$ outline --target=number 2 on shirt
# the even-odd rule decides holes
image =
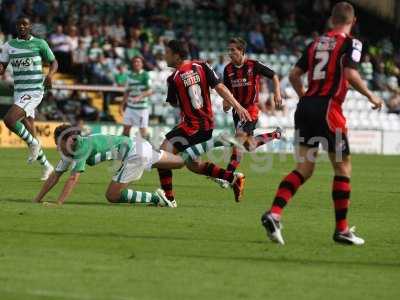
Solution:
[[[318,59],[319,61],[315,66],[313,73],[313,80],[322,80],[326,78],[326,71],[323,71],[323,70],[327,64],[329,59],[329,52],[327,51],[317,51],[315,54],[315,59]]]

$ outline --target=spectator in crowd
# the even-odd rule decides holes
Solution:
[[[157,44],[153,45],[153,54],[155,55],[159,53],[162,55],[166,54],[165,53],[165,38],[163,36],[159,36],[157,42]]]
[[[88,49],[89,49],[90,46],[93,40],[93,38],[91,34],[90,28],[89,27],[85,27],[82,34],[79,38],[83,45],[83,48]]]
[[[47,27],[43,21],[43,17],[37,15],[33,18],[32,29],[32,35],[39,38],[46,39],[47,35]]]
[[[32,8],[33,12],[36,16],[43,17],[48,13],[48,5],[47,1],[41,0],[36,0],[33,4]]]
[[[71,53],[77,49],[78,47],[79,41],[78,30],[76,26],[70,26],[69,31],[68,29],[67,41],[69,46],[69,50]]]
[[[224,69],[226,64],[224,55],[219,55],[218,61],[213,67],[214,70],[217,74],[219,78],[223,78]]]
[[[125,72],[132,57],[143,56],[145,70],[155,70],[164,71],[162,77],[168,68],[163,58],[165,51],[165,42],[178,37],[186,42],[192,59],[199,58],[201,49],[207,47],[220,52],[218,38],[232,33],[244,35],[248,32],[249,50],[257,54],[277,54],[278,59],[276,63],[282,65],[279,56],[283,54],[298,56],[311,40],[302,35],[302,31],[323,30],[322,23],[330,9],[330,0],[313,1],[297,1],[289,0],[279,4],[275,2],[230,0],[224,1],[181,1],[141,1],[126,5],[118,3],[110,5],[107,1],[99,1],[89,5],[87,1],[7,0],[0,1],[0,46],[15,33],[15,19],[22,13],[33,15],[33,35],[47,39],[59,62],[62,74],[72,72],[80,83],[103,84],[107,85],[116,84],[122,86],[126,76]],[[361,72],[370,86],[394,96],[390,99],[391,111],[396,111],[400,59],[400,52],[396,44],[386,35],[375,37],[376,43],[371,39],[365,39],[365,53],[361,65]],[[195,18],[187,17],[181,18],[182,11],[177,11],[187,6],[193,6]],[[215,70],[218,74],[223,64],[223,57],[216,56]],[[112,100],[113,93],[105,93],[105,108]],[[10,75],[8,70],[1,80],[10,80]],[[204,22],[212,24],[209,31],[208,26],[199,25]],[[199,34],[199,26],[206,34]],[[197,20],[197,16],[203,16],[204,20]],[[305,7],[309,10],[308,14],[303,13]],[[312,36],[319,36],[319,32],[315,31]],[[219,34],[208,34],[211,30]],[[304,24],[314,26],[304,28]],[[303,8],[294,10],[295,6]],[[217,16],[210,20],[211,15]]]
[[[173,27],[173,23],[172,20],[168,20],[166,23],[164,31],[162,34],[162,35],[165,39],[165,42],[168,42],[170,40],[176,39],[176,35],[175,31]]]
[[[391,113],[400,114],[400,93],[398,92],[396,93],[394,93],[387,103],[388,112]]]
[[[141,56],[142,55],[139,47],[136,40],[132,39],[130,41],[129,39],[128,45],[125,51],[125,53],[126,61],[130,61],[133,57],[137,56]]]
[[[261,53],[265,52],[265,42],[264,37],[261,30],[261,26],[259,23],[255,25],[252,31],[250,31],[249,36],[249,44],[250,48],[249,50],[255,53]]]
[[[373,87],[378,90],[385,91],[387,90],[387,76],[385,73],[385,66],[383,62],[382,62],[380,63],[379,63],[377,68],[374,74],[373,79]]]
[[[164,59],[164,55],[159,52],[155,54],[156,66],[157,70],[160,71],[164,71],[168,69],[168,67],[166,61]]]
[[[297,32],[296,19],[296,15],[293,13],[292,13],[288,15],[288,16],[283,22],[280,32],[283,40],[288,41],[289,41],[295,36]]]
[[[68,36],[64,34],[63,25],[58,24],[54,33],[51,34],[49,39],[50,45],[58,62],[59,66],[58,71],[64,73],[69,72],[70,61],[71,63],[70,54],[71,54],[70,50],[70,46]]]
[[[72,54],[72,73],[77,76],[79,82],[83,83],[87,83],[88,73],[88,65],[89,61],[88,52],[83,41],[79,39],[78,48],[73,51]]]
[[[137,27],[138,25],[139,14],[137,12],[134,5],[129,5],[126,11],[125,12],[123,19],[124,19],[124,24],[125,28],[130,28]]]
[[[154,56],[150,47],[150,44],[146,42],[143,43],[142,52],[141,50],[143,59],[144,67],[145,70],[148,71],[154,70],[156,66],[156,63],[155,56]]]
[[[372,86],[373,78],[374,71],[373,66],[371,62],[370,56],[371,55],[367,54],[366,55],[365,54],[361,63],[361,70],[362,78],[366,81],[369,88],[373,87]]]
[[[113,24],[110,29],[111,33],[111,35],[118,43],[122,43],[125,40],[126,36],[126,32],[124,24],[124,20],[123,17],[118,17],[116,23]]]
[[[200,51],[194,39],[190,39],[187,43],[188,51],[189,49],[189,54],[191,59],[199,59],[200,53]]]
[[[88,55],[89,60],[91,63],[96,62],[97,62],[99,57],[103,55],[104,53],[103,49],[99,46],[99,44],[95,39],[94,41],[93,39],[92,44],[89,50]]]

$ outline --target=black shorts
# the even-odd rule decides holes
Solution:
[[[243,122],[241,121],[240,120],[239,116],[235,113],[233,113],[233,119],[235,127],[236,133],[239,132],[244,132],[251,136],[252,136],[254,135],[254,131],[256,127],[256,125],[258,121],[257,119],[255,120]]]
[[[311,148],[318,148],[321,142],[323,149],[328,151],[330,153],[340,153],[343,155],[350,155],[350,149],[348,139],[346,133],[341,130],[332,131],[329,127],[327,121],[327,115],[330,98],[326,97],[305,97],[299,100],[295,114],[295,145],[299,144]]]
[[[212,129],[207,131],[199,131],[192,135],[188,135],[183,129],[179,127],[176,127],[166,134],[166,139],[180,152],[181,152],[190,147],[197,144],[210,140],[212,137],[213,130]]]

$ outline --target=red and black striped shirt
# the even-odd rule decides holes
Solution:
[[[257,120],[259,111],[258,106],[259,87],[260,75],[271,78],[275,75],[275,72],[260,62],[252,59],[246,59],[242,66],[235,66],[232,62],[227,65],[224,70],[224,83],[228,88],[236,99],[250,114],[253,120]]]
[[[305,72],[308,72],[308,88],[305,97],[326,97],[330,98],[338,104],[343,103],[347,92],[349,84],[344,75],[344,67],[356,68],[361,59],[362,43],[358,40],[351,37],[341,32],[331,31],[315,39],[305,50],[302,56],[299,60],[296,65]]]
[[[188,61],[183,64],[167,79],[168,87],[167,102],[174,106],[179,106],[181,113],[181,121],[178,127],[182,128],[188,135],[192,135],[200,131],[207,131],[214,128],[213,114],[210,93],[210,88],[213,88],[220,83],[220,79],[208,64],[200,61]]]

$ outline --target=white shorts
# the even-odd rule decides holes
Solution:
[[[160,161],[163,152],[161,149],[160,151],[153,149],[152,145],[144,139],[135,140],[134,145],[127,155],[127,157],[122,161],[121,166],[112,179],[114,182],[123,183],[128,183],[132,181],[139,180],[143,174],[144,170],[149,170],[153,167],[151,166],[159,161]]]
[[[125,110],[123,118],[123,124],[128,126],[132,126],[140,128],[146,128],[148,127],[149,115],[149,109],[135,109],[128,107]]]
[[[24,92],[14,93],[14,104],[22,108],[25,112],[27,117],[31,117],[34,118],[35,116],[35,110],[37,107],[41,102],[43,98],[44,92],[42,91],[27,91],[29,92]]]

